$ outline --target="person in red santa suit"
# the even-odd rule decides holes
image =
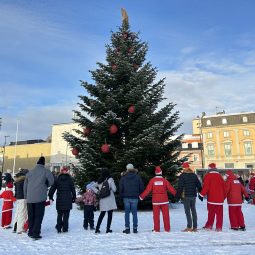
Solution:
[[[232,231],[233,230],[240,230],[245,231],[245,227],[244,218],[241,207],[243,202],[243,196],[244,194],[246,200],[249,200],[249,196],[244,187],[230,169],[226,173],[227,179],[225,183],[225,193],[226,195],[229,208],[229,218]]]
[[[2,215],[2,219],[1,226],[6,229],[11,228],[10,223],[11,225],[12,217],[13,202],[16,201],[16,198],[14,197],[12,189],[13,189],[13,184],[10,182],[6,184],[6,189],[1,195],[0,193],[0,198],[3,198]]]
[[[254,173],[251,173],[251,175],[249,183],[249,188],[250,194],[252,198],[252,204],[255,205],[255,193],[254,195],[255,191],[255,177]]]
[[[175,197],[176,191],[173,187],[166,179],[162,177],[162,171],[161,169],[158,165],[155,169],[155,174],[156,176],[150,180],[146,188],[139,198],[142,200],[150,193],[152,193],[153,214],[154,228],[153,232],[159,232],[160,230],[160,211],[161,209],[163,215],[164,229],[167,232],[171,231],[170,230],[170,226],[169,207],[169,203],[167,191],[171,192]]]
[[[211,163],[208,167],[209,169],[208,173],[205,175],[202,189],[200,193],[199,194],[199,199],[203,201],[203,197],[207,195],[207,201],[208,219],[203,229],[209,230],[213,230],[212,229],[214,223],[215,215],[216,217],[216,231],[222,231],[223,219],[223,205],[225,198],[225,185],[223,177],[219,173],[216,168],[216,164],[215,163]]]

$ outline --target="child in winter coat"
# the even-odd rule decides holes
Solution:
[[[83,195],[82,200],[84,204],[84,221],[83,226],[86,231],[88,229],[88,225],[90,226],[90,230],[95,230],[94,225],[94,211],[97,205],[96,194],[94,193],[98,190],[95,187],[96,183],[94,182],[90,182],[86,187],[86,191]]]
[[[226,173],[227,179],[225,183],[225,190],[228,204],[229,208],[229,218],[232,231],[233,230],[240,230],[245,231],[245,226],[244,219],[242,211],[242,207],[243,199],[242,195],[244,195],[245,199],[249,200],[249,196],[244,187],[230,169]]]
[[[164,228],[166,232],[170,232],[170,227],[169,206],[169,202],[167,192],[168,191],[174,195],[175,196],[176,195],[176,191],[173,187],[166,179],[162,177],[162,171],[161,169],[158,165],[155,169],[155,177],[151,179],[144,192],[140,195],[140,199],[143,200],[151,191],[152,193],[153,214],[154,228],[154,232],[159,232],[160,230],[160,209],[162,212],[163,216]]]
[[[2,216],[2,221],[1,226],[5,229],[11,228],[10,224],[11,224],[12,219],[12,215],[13,203],[17,199],[14,197],[12,189],[13,189],[13,185],[10,181],[6,186],[6,190],[1,194],[0,193],[0,198],[3,198]]]

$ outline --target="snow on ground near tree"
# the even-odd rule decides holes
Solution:
[[[67,254],[78,255],[91,254],[95,255],[106,254],[137,254],[141,255],[146,254],[191,254],[195,255],[200,254],[249,254],[251,249],[255,248],[255,206],[244,203],[243,208],[247,228],[247,232],[234,232],[229,229],[229,223],[227,205],[224,205],[224,223],[223,232],[207,231],[200,231],[196,233],[184,233],[180,231],[186,227],[186,219],[182,204],[172,205],[170,210],[171,224],[171,233],[152,233],[152,212],[139,212],[139,233],[127,235],[122,233],[124,226],[124,212],[114,212],[112,227],[113,233],[105,234],[106,217],[101,227],[101,234],[96,235],[93,231],[85,231],[83,228],[83,211],[78,210],[75,205],[71,212],[69,224],[69,233],[57,234],[54,227],[56,223],[56,214],[55,205],[46,207],[46,210],[42,228],[42,239],[35,241],[31,239],[25,234],[18,235],[13,233],[11,229],[8,230],[0,229],[0,254],[14,254],[27,255],[38,254],[42,255],[47,254],[62,255]],[[199,227],[203,226],[207,217],[206,200],[202,203],[198,199],[197,203],[198,223]],[[97,220],[99,212],[95,212],[95,219]]]

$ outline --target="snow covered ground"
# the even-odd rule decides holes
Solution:
[[[105,229],[106,219],[104,219],[101,229],[101,234],[96,235],[91,231],[85,231],[82,226],[83,222],[83,212],[79,210],[75,206],[71,212],[69,224],[69,233],[57,234],[54,227],[56,223],[56,214],[55,205],[47,206],[42,228],[42,239],[37,241],[32,240],[25,234],[18,235],[9,230],[0,229],[0,254],[14,254],[27,255],[38,254],[42,255],[46,254],[63,255],[67,254],[78,255],[91,254],[95,255],[106,254],[137,254],[141,255],[146,254],[191,254],[195,255],[202,254],[248,254],[255,248],[255,206],[244,203],[243,208],[247,230],[246,232],[234,232],[229,229],[228,211],[226,204],[224,207],[224,223],[223,232],[207,231],[200,231],[196,233],[184,233],[180,231],[186,227],[186,219],[182,204],[173,205],[170,210],[171,226],[171,233],[151,233],[153,227],[152,220],[152,212],[139,212],[139,233],[127,235],[122,233],[124,226],[124,212],[114,212],[113,217],[112,229],[114,232],[110,234],[105,234]],[[203,202],[197,201],[198,222],[199,228],[204,225],[207,216],[206,201]],[[95,212],[95,221],[97,219],[99,212]]]

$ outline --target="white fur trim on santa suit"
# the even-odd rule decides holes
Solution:
[[[169,204],[169,200],[168,202],[155,203],[151,203],[154,205],[158,205]]]
[[[217,203],[211,202],[207,202],[208,204],[219,205],[223,205],[225,203]]]
[[[242,206],[242,204],[228,204],[228,206]]]
[[[2,210],[2,214],[4,212],[11,211],[14,209],[12,208],[10,209]]]
[[[208,173],[218,173],[219,175],[219,172],[217,171],[211,171]]]

